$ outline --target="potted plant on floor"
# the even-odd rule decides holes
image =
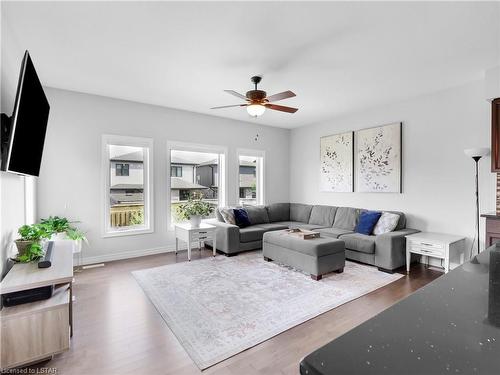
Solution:
[[[41,224],[34,224],[32,225],[24,225],[19,228],[18,231],[20,238],[15,241],[18,250],[18,254],[15,260],[21,262],[25,263],[37,260],[44,255],[42,241],[49,238],[53,232],[45,225]]]
[[[181,204],[177,207],[177,211],[178,217],[182,220],[189,220],[190,224],[194,227],[198,227],[201,223],[202,218],[207,217],[214,211],[214,207],[210,203],[203,201],[203,195],[199,193],[193,193],[188,199],[186,203]]]
[[[53,241],[65,240],[69,240],[74,241],[73,246],[73,252],[77,253],[81,251],[82,241],[88,243],[87,239],[84,233],[77,228],[76,226],[72,225],[75,222],[70,222],[67,218],[63,217],[54,216],[50,216],[49,218],[41,220],[41,225],[46,226],[51,233],[50,239]]]

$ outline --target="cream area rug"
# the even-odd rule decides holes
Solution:
[[[399,279],[403,275],[382,273],[373,267],[347,261],[343,274],[330,273],[320,281],[314,281],[308,275],[273,262],[265,262],[260,251],[228,258],[223,256],[157,267],[133,272],[134,276],[170,328],[196,364],[202,370],[336,307]]]

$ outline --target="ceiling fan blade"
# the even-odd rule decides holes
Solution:
[[[243,95],[233,90],[223,90],[226,92],[232,95],[242,99],[247,100],[246,96]]]
[[[247,106],[247,104],[240,104],[236,105],[233,105],[221,106],[209,108],[212,109],[219,109],[223,108],[238,107]]]
[[[265,104],[265,107],[275,110],[290,113],[294,113],[299,109],[290,107],[277,105],[273,104]]]
[[[272,95],[268,97],[267,98],[268,102],[272,102],[281,100],[289,98],[294,97],[297,95],[291,91],[287,90],[289,91],[287,91]]]

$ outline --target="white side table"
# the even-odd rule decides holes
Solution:
[[[179,239],[187,243],[188,255],[188,261],[192,260],[191,259],[191,242],[198,242],[200,250],[205,240],[212,240],[213,248],[213,256],[216,257],[216,233],[215,235],[216,227],[210,224],[202,223],[197,227],[193,227],[190,223],[182,223],[180,224],[175,224],[175,228],[176,246],[175,254],[177,254],[179,247]]]
[[[444,269],[446,274],[450,268],[450,255],[456,254],[459,256],[463,256],[465,248],[465,237],[453,235],[428,232],[421,232],[406,236],[406,252],[407,274],[410,270],[411,253],[432,257],[444,260]]]

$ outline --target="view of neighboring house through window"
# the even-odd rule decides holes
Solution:
[[[223,154],[211,152],[190,151],[184,150],[171,149],[170,154],[171,174],[170,195],[171,223],[177,223],[181,221],[178,212],[178,206],[185,202],[195,195],[201,196],[203,201],[209,202],[215,208],[219,207],[221,178],[219,171]],[[215,218],[215,212],[210,216]]]
[[[143,147],[134,145],[133,138],[123,137],[129,139],[129,145],[125,145],[118,136],[116,142],[112,142],[114,136],[109,136],[106,146],[107,158],[106,163],[108,170],[106,182],[107,199],[106,206],[106,224],[105,233],[114,235],[126,232],[146,231],[150,229],[149,187],[149,161],[150,147]],[[138,144],[144,143],[138,140]]]
[[[129,164],[116,163],[115,168],[115,175],[118,176],[129,176],[129,172],[130,166]]]
[[[172,166],[171,169],[171,177],[182,177],[182,166]]]
[[[263,156],[251,156],[239,154],[238,158],[239,164],[239,205],[251,205],[264,204],[263,193]]]

